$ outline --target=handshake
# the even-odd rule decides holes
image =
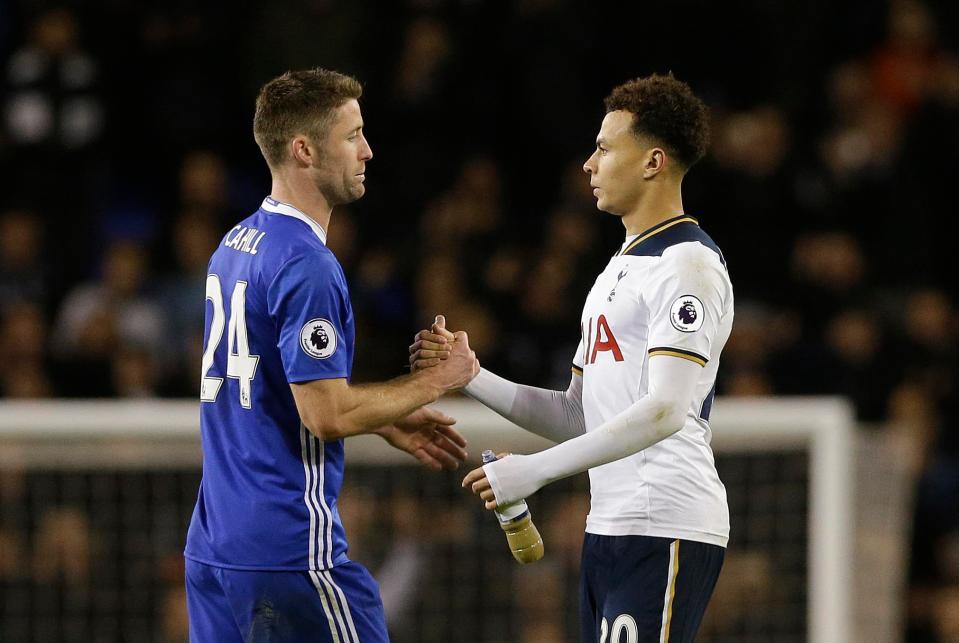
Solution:
[[[469,347],[468,336],[465,331],[451,332],[445,328],[445,316],[437,315],[434,323],[429,330],[424,329],[418,332],[409,348],[409,363],[413,374],[431,369],[430,375],[436,378],[436,384],[448,391],[460,389],[466,386],[480,371],[480,366],[475,354]]]

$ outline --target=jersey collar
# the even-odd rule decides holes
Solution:
[[[625,255],[634,247],[653,236],[675,225],[682,223],[692,223],[698,226],[699,222],[693,217],[683,214],[663,221],[641,233],[633,240],[625,244],[625,247],[621,250],[620,255]]]
[[[301,220],[309,225],[320,240],[325,246],[327,239],[327,235],[325,230],[314,220],[304,213],[293,206],[285,203],[280,202],[269,196],[266,197],[261,205],[261,209],[270,212],[292,217]]]

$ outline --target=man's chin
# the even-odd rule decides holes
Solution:
[[[345,190],[342,198],[339,198],[334,205],[345,205],[356,201],[363,197],[365,193],[365,186],[361,183],[350,187]]]
[[[612,210],[610,205],[606,201],[602,199],[598,199],[596,205],[596,206],[599,211],[615,215],[616,213]]]
[[[355,201],[359,199],[364,196],[365,192],[365,185],[362,183],[357,183],[350,192],[351,196],[351,201]]]

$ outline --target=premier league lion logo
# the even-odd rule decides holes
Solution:
[[[305,353],[315,359],[326,359],[335,353],[337,346],[337,336],[335,328],[329,320],[319,318],[308,321],[300,330],[300,346]]]
[[[675,300],[670,307],[670,321],[675,329],[685,333],[690,333],[699,330],[703,325],[705,310],[701,301],[694,295],[688,294],[680,297]]]
[[[328,336],[322,325],[317,325],[314,329],[310,337],[310,342],[317,351],[322,351],[328,346],[329,342]]]
[[[694,324],[698,316],[696,308],[691,301],[687,300],[682,305],[678,312],[678,315],[683,324],[690,325]]]

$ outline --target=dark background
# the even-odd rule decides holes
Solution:
[[[916,511],[911,570],[910,641],[949,640],[959,609],[959,464],[956,349],[955,190],[959,160],[959,3],[786,1],[625,3],[436,1],[376,2],[165,3],[77,2],[60,5],[0,0],[0,361],[0,392],[5,398],[194,396],[201,354],[205,260],[227,229],[254,210],[269,190],[269,175],[251,136],[253,102],[258,86],[287,69],[322,65],[355,75],[366,85],[362,104],[373,156],[365,198],[334,213],[329,242],[347,271],[358,321],[356,382],[401,375],[412,334],[442,312],[453,329],[466,328],[484,366],[520,382],[565,388],[584,294],[624,235],[617,220],[596,210],[580,165],[591,152],[605,96],[614,85],[637,76],[670,70],[706,100],[713,112],[713,151],[684,182],[685,205],[724,250],[736,292],[736,328],[723,354],[718,390],[725,395],[841,394],[850,397],[870,430],[901,432],[915,477]]]

